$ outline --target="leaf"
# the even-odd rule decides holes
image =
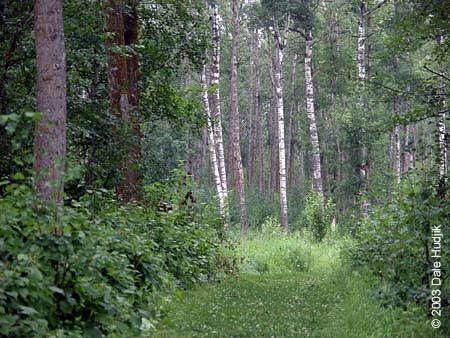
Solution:
[[[19,172],[17,173],[13,176],[14,180],[21,181],[19,180],[24,180],[25,178],[25,176],[21,173]]]
[[[61,289],[55,286],[49,286],[48,288],[52,291],[56,293],[58,293],[64,295],[64,291]]]
[[[20,305],[18,307],[21,309],[21,313],[29,315],[35,314],[39,314],[39,312],[34,309],[35,308]]]
[[[14,298],[15,299],[17,299],[18,295],[19,294],[15,291],[7,291],[6,294]]]

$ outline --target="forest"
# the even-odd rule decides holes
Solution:
[[[271,337],[358,338],[450,338],[450,173],[449,168],[450,32],[450,0],[0,0],[0,338],[110,338]]]

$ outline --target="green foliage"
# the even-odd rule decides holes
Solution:
[[[178,205],[178,197],[168,196],[165,200],[174,205],[173,211],[166,213],[158,213],[151,207],[146,208],[132,205],[118,207],[108,191],[92,191],[70,207],[65,207],[57,217],[41,208],[36,210],[31,189],[26,184],[18,185],[6,186],[6,196],[0,200],[0,336],[5,337],[42,337],[46,336],[69,337],[135,337],[144,336],[162,314],[162,305],[167,297],[173,294],[177,286],[190,287],[215,275],[218,236],[215,227],[214,218]]]
[[[330,199],[324,201],[324,196],[312,190],[306,197],[306,202],[305,207],[303,211],[302,217],[304,225],[311,231],[315,240],[319,242],[322,241],[329,230],[331,222],[331,219],[334,213],[334,205]]]
[[[391,201],[382,207],[374,208],[373,212],[368,219],[364,221],[357,230],[356,245],[348,250],[349,258],[356,266],[367,265],[369,269],[383,280],[384,284],[376,291],[376,295],[388,303],[403,304],[409,300],[426,303],[431,294],[431,280],[433,276],[433,259],[430,252],[433,248],[432,237],[432,227],[437,226],[443,231],[442,249],[450,247],[450,234],[446,226],[450,210],[448,200],[448,187],[440,192],[433,182],[424,181],[422,177],[412,173],[391,197]],[[443,283],[441,287],[443,304],[450,302],[450,288],[446,279],[450,268],[448,260],[442,259],[442,278]]]
[[[245,238],[239,241],[237,248],[229,253],[235,261],[239,261],[238,268],[241,272],[261,273],[265,274],[270,273],[291,273],[309,270],[311,263],[311,249],[309,244],[301,237],[299,233],[291,234],[283,230],[278,222],[272,217],[268,217],[261,226],[261,230],[248,233]]]

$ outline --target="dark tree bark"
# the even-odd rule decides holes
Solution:
[[[105,3],[106,32],[110,33],[106,43],[107,50],[108,84],[112,114],[115,116],[118,134],[116,142],[120,154],[119,163],[120,179],[116,187],[116,193],[118,198],[125,203],[139,199],[139,186],[138,161],[140,157],[139,126],[137,121],[138,97],[137,77],[138,73],[138,58],[136,50],[129,56],[125,55],[123,50],[117,52],[118,48],[128,45],[133,49],[137,42],[138,23],[137,19],[137,2],[132,0],[130,12],[124,14],[122,0],[110,0]]]
[[[37,69],[37,111],[42,114],[42,118],[37,121],[34,142],[34,164],[36,196],[49,205],[63,205],[63,178],[65,166],[66,146],[66,72],[62,0],[36,0],[34,9],[35,19],[36,55]]]

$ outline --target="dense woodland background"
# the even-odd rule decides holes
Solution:
[[[0,1],[0,282],[0,337],[133,337],[144,336],[164,314],[162,302],[177,289],[220,278],[235,269],[236,261],[223,253],[223,247],[233,246],[238,232],[255,231],[268,222],[320,242],[330,238],[346,238],[345,259],[352,267],[365,266],[386,284],[376,292],[383,301],[400,307],[409,302],[429,306],[433,263],[431,228],[443,226],[442,308],[450,306],[448,271],[450,208],[448,179],[450,63],[450,2],[446,0],[284,1],[68,0]]]

